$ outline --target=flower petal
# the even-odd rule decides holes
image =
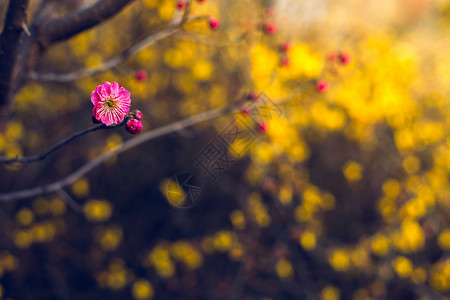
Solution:
[[[125,90],[124,91],[120,91],[117,98],[118,99],[121,101],[127,102],[131,102],[130,95],[131,97],[131,93],[129,91]]]
[[[111,94],[111,83],[106,81],[102,84],[102,94],[105,98],[109,98]]]
[[[113,82],[110,87],[111,91],[111,97],[115,98],[117,95],[119,91],[120,87],[120,86],[117,82]]]
[[[94,90],[91,95],[91,101],[95,107],[96,104],[97,106],[97,104],[101,99],[96,90]]]

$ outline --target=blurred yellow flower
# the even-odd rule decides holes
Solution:
[[[33,222],[34,218],[34,214],[33,213],[30,209],[26,208],[23,208],[17,212],[16,215],[16,219],[19,224],[24,226],[29,225]]]
[[[133,297],[138,300],[150,299],[153,297],[154,293],[153,288],[150,282],[145,279],[137,279],[132,285],[131,289]]]
[[[337,271],[345,271],[349,269],[350,265],[350,259],[348,254],[345,250],[341,249],[337,249],[333,251],[332,251],[328,257],[329,262],[332,267]]]
[[[282,259],[278,260],[275,266],[276,271],[278,275],[281,279],[284,279],[292,277],[294,272],[292,266],[291,262],[286,259]]]
[[[340,292],[338,288],[334,286],[330,285],[326,285],[322,290],[320,294],[320,300],[339,300],[340,298]]]
[[[439,235],[438,239],[438,243],[441,248],[441,249],[446,250],[444,251],[450,250],[450,228],[444,228]]]
[[[392,265],[399,277],[404,278],[410,276],[413,270],[413,265],[411,261],[407,258],[403,256],[398,256],[392,260]]]
[[[353,182],[361,180],[362,176],[363,167],[361,164],[354,161],[349,161],[343,166],[342,170],[345,177],[349,182]]]
[[[108,220],[111,216],[112,212],[112,208],[109,202],[104,200],[90,199],[92,200],[90,200],[84,204],[83,209],[84,214],[87,220],[93,222],[102,222]]]
[[[300,243],[303,248],[304,249],[308,251],[314,250],[316,246],[316,237],[314,233],[310,231],[306,231],[302,233],[300,237]]]

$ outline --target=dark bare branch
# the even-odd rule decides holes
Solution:
[[[19,53],[18,48],[23,41],[24,32],[27,27],[27,17],[29,2],[29,0],[10,0],[5,20],[4,29],[0,37],[0,113],[0,117],[5,116],[13,95],[15,82],[20,71],[16,69],[16,63],[19,57]]]
[[[118,14],[126,6],[135,0],[102,0],[89,7],[79,11],[74,12],[57,19],[47,22],[42,31],[44,41],[48,44],[65,40],[75,35],[93,27],[110,18]]]
[[[208,16],[200,16],[190,20],[184,18],[178,23],[149,35],[139,42],[125,50],[118,55],[106,61],[101,65],[97,67],[66,73],[48,73],[40,74],[36,72],[30,72],[28,79],[39,81],[62,82],[68,82],[73,81],[79,78],[90,76],[113,69],[124,61],[138,52],[163,39],[167,37],[172,36],[180,30],[184,24],[201,20],[206,19]]]
[[[174,26],[163,30],[159,31],[154,34],[149,36],[138,43],[127,49],[117,56],[112,58],[108,60],[98,67],[87,69],[66,73],[53,73],[39,74],[35,72],[30,72],[29,79],[34,80],[41,81],[64,82],[68,82],[73,81],[79,78],[90,76],[109,70],[117,66],[129,57],[133,55],[143,49],[160,40],[173,34],[178,30],[178,26]]]
[[[102,129],[110,129],[118,127],[124,125],[128,119],[125,119],[124,121],[118,124],[109,126],[103,124],[92,127],[86,129],[76,133],[71,136],[52,146],[42,153],[41,154],[25,157],[18,157],[14,158],[0,157],[0,163],[27,163],[39,161],[44,159],[57,150],[68,144],[68,143],[77,138],[88,133],[96,131]]]
[[[0,194],[0,201],[3,202],[26,198],[33,197],[48,193],[54,193],[71,184],[79,178],[101,164],[105,161],[119,154],[135,147],[143,143],[154,139],[203,122],[214,119],[232,112],[242,105],[242,100],[221,109],[216,109],[195,115],[176,122],[149,131],[127,141],[120,146],[106,152],[94,159],[90,161],[69,175],[51,184],[34,188],[19,191]]]

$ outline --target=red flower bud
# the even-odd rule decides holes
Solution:
[[[282,44],[279,47],[280,50],[284,52],[288,52],[292,47],[292,46],[291,42],[286,42]]]
[[[177,7],[179,10],[183,10],[185,8],[186,4],[184,1],[180,1],[177,3]]]
[[[145,81],[148,77],[147,71],[145,70],[141,70],[137,71],[135,76],[138,81]]]
[[[250,92],[247,96],[247,99],[250,100],[257,100],[259,98],[260,94],[255,91]]]
[[[258,125],[258,129],[261,133],[265,133],[266,132],[268,127],[268,123],[263,121],[264,122],[262,122]]]
[[[263,24],[263,31],[264,29],[265,33],[270,34],[274,34],[276,33],[278,29],[276,25],[277,24],[271,23],[267,23]]]
[[[241,110],[242,114],[249,116],[251,113],[251,109],[248,107],[246,107]]]
[[[220,24],[219,20],[214,18],[210,18],[209,25],[212,30],[214,30],[218,29],[218,28]]]
[[[325,92],[329,87],[329,83],[325,80],[320,80],[316,83],[316,87],[319,92]]]
[[[339,55],[339,59],[341,64],[343,65],[347,65],[349,62],[350,64],[351,58],[349,54],[344,52],[340,52]]]
[[[143,115],[141,111],[139,110],[134,110],[132,114],[135,119],[140,120],[143,118]]]
[[[281,63],[283,67],[288,67],[290,65],[290,61],[289,57],[285,56],[284,58],[283,56]]]
[[[126,130],[131,133],[133,134],[137,134],[141,132],[143,127],[142,122],[139,120],[132,118],[133,119],[129,119],[126,124]]]

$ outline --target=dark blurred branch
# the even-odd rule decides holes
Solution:
[[[77,79],[83,77],[95,75],[95,74],[109,70],[115,67],[129,57],[146,47],[160,40],[173,34],[179,28],[171,27],[160,31],[146,38],[135,45],[127,49],[117,56],[110,59],[98,67],[72,72],[62,74],[54,73],[39,74],[35,72],[30,72],[29,79],[41,81],[64,82],[69,82]]]
[[[14,200],[38,196],[47,193],[54,193],[71,184],[79,178],[107,160],[119,154],[135,147],[143,143],[154,139],[158,137],[164,136],[194,125],[200,123],[220,117],[230,113],[234,111],[242,105],[243,100],[242,100],[223,108],[212,110],[192,116],[176,122],[149,131],[127,141],[117,148],[115,148],[104,153],[86,164],[66,177],[59,180],[51,184],[30,189],[7,193],[0,194],[0,201],[4,202]]]
[[[45,42],[49,44],[65,40],[75,35],[95,26],[119,13],[125,6],[133,2],[135,0],[102,0],[89,7],[69,14],[57,19],[47,22],[43,27],[42,32]]]
[[[103,124],[86,129],[76,133],[62,141],[54,145],[41,154],[26,157],[18,158],[20,157],[12,158],[0,157],[0,162],[5,163],[27,163],[39,161],[44,159],[52,153],[66,145],[73,140],[87,133],[96,131],[102,129],[109,129],[124,125],[128,119],[125,119],[124,121],[118,124],[109,126]]]
[[[30,72],[29,79],[40,81],[65,82],[70,82],[82,77],[91,76],[111,69],[117,66],[131,56],[153,44],[177,32],[186,22],[197,21],[206,18],[204,15],[190,20],[188,20],[183,17],[182,21],[167,28],[159,31],[145,38],[131,47],[127,49],[117,56],[110,59],[98,67],[78,71],[60,74],[54,73],[39,74],[35,72]]]
[[[24,32],[28,32],[27,19],[29,0],[10,0],[5,20],[4,29],[0,37],[0,117],[6,115],[8,109],[15,89],[15,83],[19,73],[16,67],[16,63],[19,57],[19,53],[18,49],[20,44],[23,43],[23,36]]]

